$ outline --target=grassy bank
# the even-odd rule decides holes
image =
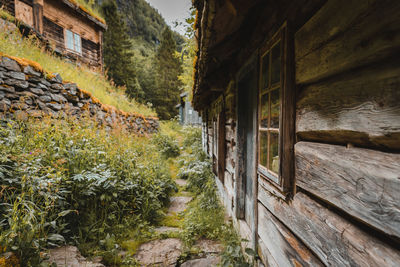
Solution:
[[[124,133],[117,130],[109,132],[96,126],[89,118],[78,121],[73,119],[59,120],[47,118],[40,120],[18,121],[3,121],[0,130],[0,219],[0,246],[4,252],[12,252],[20,258],[21,266],[37,266],[44,258],[43,251],[54,246],[69,244],[78,245],[84,254],[95,254],[104,256],[111,251],[108,245],[113,240],[126,235],[127,229],[133,229],[156,222],[162,218],[162,210],[175,186],[168,173],[164,157],[153,140]]]
[[[128,99],[124,93],[125,89],[114,86],[103,74],[94,72],[83,65],[79,66],[73,63],[69,63],[62,59],[51,54],[43,48],[40,48],[40,44],[34,37],[22,39],[20,32],[14,32],[0,31],[0,52],[14,57],[27,59],[38,63],[46,71],[50,73],[59,73],[64,80],[76,83],[80,88],[89,92],[103,103],[113,106],[123,111],[133,113],[138,113],[144,116],[156,116],[156,113],[150,108],[145,105],[139,103],[132,99]],[[0,10],[3,18],[6,12]]]

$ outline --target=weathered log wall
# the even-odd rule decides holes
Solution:
[[[258,181],[257,230],[259,255],[266,266],[400,266],[400,155],[400,64],[398,59],[400,55],[400,1],[382,1],[332,0],[326,2],[304,25],[291,25],[298,31],[294,34],[296,74],[296,124],[295,167],[296,193],[292,200],[286,200],[261,177]],[[236,90],[230,85],[224,92],[226,119],[225,131],[226,149],[226,163],[224,184],[217,184],[229,213],[235,216],[238,180],[235,176],[237,149],[235,111]],[[240,220],[236,222],[240,229],[246,229],[244,221]],[[208,139],[211,143],[213,131],[210,123]],[[240,49],[244,50],[252,46],[250,41]],[[252,235],[244,231],[247,238]],[[212,104],[206,109],[211,112]],[[225,46],[220,45],[221,52]]]

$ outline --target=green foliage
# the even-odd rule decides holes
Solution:
[[[203,238],[218,240],[225,246],[221,256],[221,266],[239,266],[248,267],[253,265],[247,262],[241,247],[241,240],[238,236],[232,225],[224,223],[224,210],[217,195],[214,175],[211,170],[211,163],[201,148],[201,132],[200,128],[186,127],[183,130],[185,137],[183,141],[185,152],[181,157],[180,163],[182,167],[178,173],[178,177],[188,180],[188,188],[196,194],[194,201],[191,202],[184,218],[183,232],[181,237],[188,248],[198,239]],[[255,254],[251,249],[245,249],[250,258],[254,258]]]
[[[179,156],[180,152],[180,150],[177,142],[172,136],[166,135],[162,133],[155,134],[152,140],[156,145],[160,153],[166,158],[175,157]]]
[[[108,0],[102,3],[102,10],[106,20],[108,28],[104,34],[104,41],[103,45],[104,57],[104,62],[107,69],[109,77],[114,81],[117,86],[126,86],[126,93],[129,97],[137,99],[143,99],[144,95],[136,76],[133,61],[133,54],[131,50],[131,44],[127,32],[127,28],[119,12],[118,12],[116,3],[112,0]]]
[[[182,66],[179,58],[176,52],[176,46],[172,32],[169,28],[165,28],[162,41],[153,60],[153,68],[155,71],[154,75],[155,79],[155,86],[154,90],[145,92],[147,96],[153,104],[158,114],[161,119],[170,119],[176,116],[178,111],[175,107],[179,100],[180,90],[182,85],[178,78],[182,71]]]
[[[95,243],[109,239],[106,233],[125,234],[127,226],[133,227],[144,221],[155,222],[161,218],[163,203],[167,203],[170,192],[177,190],[168,173],[162,157],[150,140],[122,133],[116,130],[109,132],[99,128],[90,119],[83,119],[79,122],[72,119],[67,120],[43,119],[24,122],[16,121],[9,121],[0,127],[0,202],[0,246],[19,255],[23,266],[34,266],[41,260],[38,253],[45,248],[70,243],[74,244]]]

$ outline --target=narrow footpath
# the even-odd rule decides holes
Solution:
[[[192,251],[196,251],[196,256],[192,256],[182,263],[178,262],[182,259],[184,251],[184,245],[178,237],[181,232],[181,228],[168,226],[170,223],[167,223],[168,225],[162,225],[154,230],[161,236],[177,236],[164,239],[160,238],[140,245],[135,256],[142,266],[169,266],[196,267],[215,266],[219,263],[220,259],[219,255],[222,250],[222,245],[216,241],[204,239],[197,241],[194,246],[189,249]],[[168,211],[167,218],[176,218],[182,213],[186,211],[188,204],[192,199],[190,192],[179,190],[179,196],[172,196],[170,199],[170,204]],[[187,186],[187,180],[177,179],[175,181],[182,190]]]

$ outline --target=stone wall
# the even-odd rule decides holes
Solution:
[[[136,114],[127,113],[116,109],[110,106],[101,104],[98,100],[85,91],[78,88],[76,84],[72,83],[65,83],[59,74],[50,75],[46,74],[33,64],[29,64],[27,61],[0,55],[0,110],[1,116],[13,116],[17,114],[39,117],[49,115],[56,117],[67,114],[72,116],[81,117],[86,114],[95,119],[98,123],[107,127],[124,127],[129,131],[141,135],[154,133],[158,131],[159,125],[158,119],[153,117],[146,117]]]

